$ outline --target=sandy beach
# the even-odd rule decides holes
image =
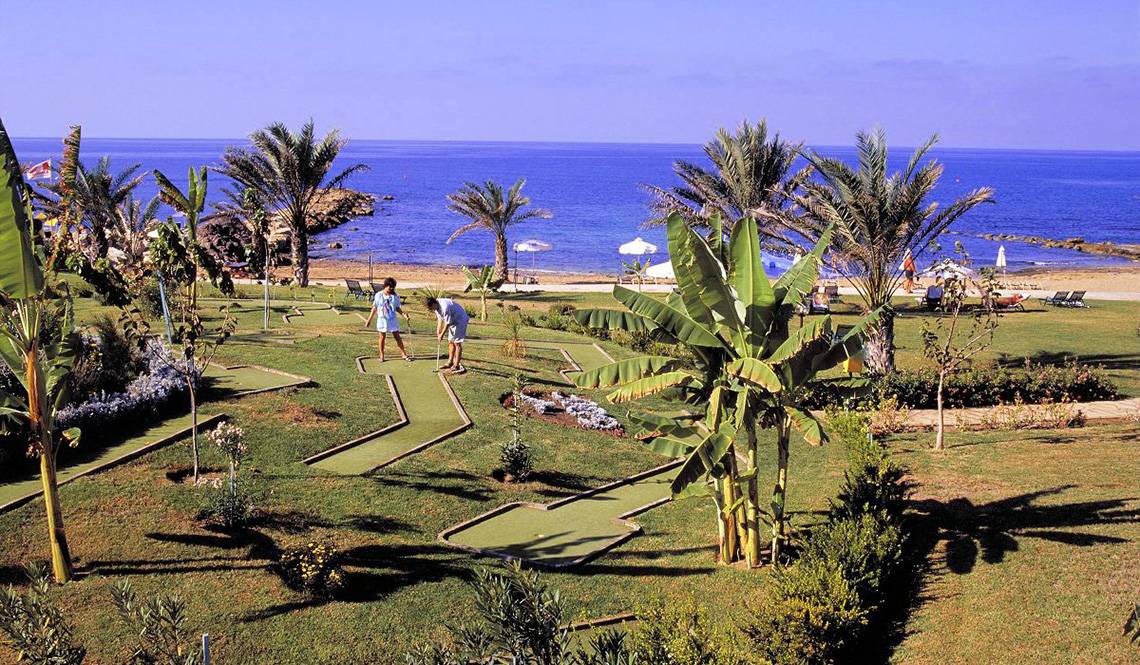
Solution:
[[[1100,268],[1078,268],[1068,269],[1048,268],[1011,272],[1004,279],[1010,290],[1044,291],[1083,290],[1093,293],[1126,293],[1140,295],[1140,263]],[[458,266],[384,263],[373,263],[372,270],[376,281],[390,275],[407,284],[428,284],[450,288],[464,285],[466,281]],[[617,272],[610,274],[583,272],[540,271],[535,271],[540,286],[547,288],[567,286],[576,291],[592,285],[598,286],[615,283]],[[311,266],[311,277],[322,282],[333,282],[347,277],[365,280],[369,277],[367,262],[336,259],[313,259]],[[278,272],[283,274],[288,268],[280,268]]]

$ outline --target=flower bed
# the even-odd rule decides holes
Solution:
[[[619,436],[624,435],[624,430],[618,420],[614,418],[601,406],[589,399],[579,396],[556,391],[545,393],[524,391],[521,396],[525,413],[544,421],[569,427],[592,430]],[[513,402],[513,395],[506,395],[502,401],[504,406],[511,406]]]

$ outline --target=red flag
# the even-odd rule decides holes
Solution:
[[[51,160],[49,159],[26,168],[24,172],[25,178],[29,180],[44,179],[50,179],[52,176],[52,167]]]

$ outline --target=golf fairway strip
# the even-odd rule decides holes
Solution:
[[[641,527],[629,519],[670,500],[671,473],[681,462],[674,461],[628,478],[548,504],[517,502],[507,504],[441,532],[438,539],[452,546],[478,553],[550,568],[560,568],[582,564],[599,556],[641,532]]]
[[[57,469],[57,479],[60,486],[86,475],[98,472],[189,436],[192,424],[190,414],[184,414],[152,424],[126,438],[119,443],[105,446],[94,451],[84,451],[82,440],[76,450],[66,449],[62,451],[64,457]],[[199,411],[198,425],[200,434],[223,418],[223,414],[211,408],[212,402],[309,383],[309,378],[265,368],[246,365],[226,366],[212,364],[207,371],[207,392],[203,395],[205,402]],[[25,479],[11,482],[0,483],[0,513],[23,504],[41,495],[42,485],[38,471]]]
[[[384,377],[399,415],[397,422],[304,460],[305,463],[330,472],[347,475],[360,475],[388,465],[467,429],[472,423],[444,376],[433,372],[434,364],[425,357],[412,363],[396,358],[381,364],[378,358],[363,356],[356,359],[360,372]],[[445,408],[448,403],[454,408]]]

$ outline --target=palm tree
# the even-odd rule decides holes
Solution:
[[[488,179],[482,186],[468,181],[460,191],[447,195],[449,210],[466,217],[472,221],[455,230],[447,240],[449,244],[457,237],[469,231],[483,229],[493,233],[495,238],[495,255],[494,266],[496,279],[506,280],[508,276],[508,253],[506,231],[508,227],[533,218],[550,219],[554,214],[548,210],[537,208],[522,210],[530,203],[530,199],[520,194],[526,179],[519,179],[505,194],[502,185]]]
[[[744,120],[733,134],[720,128],[714,139],[705,144],[704,151],[713,166],[713,170],[682,160],[674,162],[673,170],[684,184],[668,188],[651,185],[643,186],[651,195],[650,208],[652,216],[646,225],[661,225],[671,214],[679,214],[691,227],[709,229],[709,220],[715,217],[724,221],[721,231],[727,237],[735,222],[745,217],[757,217],[755,211],[763,209],[779,209],[788,202],[788,193],[809,176],[808,169],[789,175],[800,146],[781,140],[778,133],[770,136],[764,119],[754,125]],[[774,229],[760,226],[760,234],[784,245],[784,237]]]
[[[744,559],[751,565],[759,565],[762,539],[758,479],[760,456],[757,432],[762,426],[777,429],[777,472],[771,505],[771,561],[778,562],[787,534],[784,506],[788,483],[789,442],[794,429],[811,445],[820,445],[826,438],[821,425],[802,403],[807,385],[814,383],[851,384],[850,380],[817,378],[858,350],[861,332],[874,317],[865,317],[856,327],[837,333],[826,315],[792,332],[790,327],[795,305],[816,281],[820,259],[829,242],[826,233],[814,250],[778,280],[771,283],[762,270],[757,222],[747,215],[736,224],[723,256],[676,213],[666,221],[670,251],[679,290],[662,301],[616,285],[612,295],[628,310],[579,310],[574,316],[586,327],[649,332],[656,338],[684,345],[693,358],[691,364],[671,356],[640,356],[581,373],[575,382],[583,388],[616,387],[607,397],[617,403],[657,394],[680,393],[689,413],[675,418],[649,414],[630,414],[630,419],[643,430],[638,438],[659,454],[685,459],[671,485],[675,497],[705,492],[715,501],[721,563]]]
[[[63,176],[56,182],[40,186],[55,198],[39,197],[41,204],[49,216],[60,217],[65,211],[61,209],[69,201],[73,208],[70,212],[86,226],[85,231],[90,240],[86,253],[92,261],[106,257],[111,244],[111,237],[117,224],[119,207],[131,196],[134,189],[144,181],[146,175],[138,172],[142,165],[134,164],[117,173],[111,171],[109,156],[104,156],[97,163],[94,169],[88,169],[81,163],[76,164],[75,178],[66,184]],[[70,197],[63,196],[65,186],[73,187]]]
[[[858,166],[853,168],[843,161],[809,152],[805,155],[821,176],[821,181],[806,182],[794,196],[797,209],[791,215],[793,229],[810,238],[818,238],[825,228],[835,227],[831,245],[833,266],[848,279],[857,291],[867,311],[883,309],[878,323],[869,330],[865,348],[868,368],[877,374],[886,374],[894,370],[894,312],[889,305],[903,278],[899,267],[908,249],[917,258],[956,220],[979,204],[993,202],[993,189],[988,187],[975,189],[945,207],[929,199],[943,172],[943,166],[933,159],[919,165],[938,139],[936,134],[913,153],[904,171],[887,174],[887,145],[884,130],[856,134]],[[764,215],[776,221],[780,214],[769,212]]]
[[[310,120],[296,134],[281,123],[275,123],[250,135],[253,150],[231,147],[226,149],[219,172],[233,180],[242,188],[255,190],[259,199],[266,207],[275,206],[289,228],[291,239],[291,252],[295,283],[307,287],[309,278],[308,239],[308,225],[312,221],[316,207],[326,193],[340,187],[352,174],[369,169],[364,163],[353,164],[330,177],[334,161],[347,143],[334,128],[318,141],[315,136],[314,124]],[[357,205],[358,197],[342,197],[346,207]]]
[[[114,224],[109,234],[113,246],[124,254],[122,263],[136,267],[142,266],[149,241],[147,234],[153,230],[159,222],[157,214],[161,199],[156,196],[145,204],[140,200],[136,200],[130,193],[116,209]]]

